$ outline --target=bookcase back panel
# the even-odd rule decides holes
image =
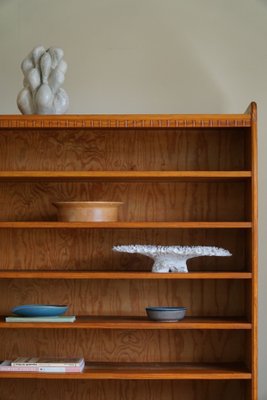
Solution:
[[[118,270],[129,271],[151,271],[153,262],[150,258],[135,254],[116,253],[111,250],[114,245],[140,244],[169,245],[201,245],[222,247],[229,250],[233,256],[227,257],[200,257],[189,260],[188,265],[189,271],[245,271],[251,268],[249,245],[250,231],[246,229],[161,229],[157,230],[149,229],[91,229],[87,230],[71,229],[14,229],[0,229],[0,270],[12,269],[19,270],[71,270],[75,271],[82,270],[114,271]]]
[[[12,130],[1,130],[0,141],[0,170],[6,170],[156,170],[238,170],[251,169],[246,160],[247,148],[247,138],[249,134],[249,128],[229,128],[225,129],[205,128],[195,129],[96,129],[73,129],[63,130],[52,129],[46,130],[42,129]]]
[[[245,316],[246,297],[248,282],[240,280],[181,280],[177,281],[123,280],[101,280],[97,281],[89,280],[14,280],[0,281],[0,289],[2,296],[2,300],[0,304],[0,314],[5,315],[9,313],[12,307],[22,304],[68,304],[71,315],[146,315],[145,308],[149,306],[187,306],[187,315],[199,317],[204,316]]]
[[[243,381],[234,380],[222,381],[157,381],[150,382],[146,381],[65,381],[56,380],[47,382],[36,379],[29,379],[21,381],[15,380],[0,380],[2,399],[15,400],[26,400],[38,398],[40,400],[60,400],[58,399],[71,400],[76,399],[85,400],[177,400],[182,392],[182,400],[247,400],[246,394],[248,390],[248,383]]]
[[[29,355],[44,357],[83,357],[89,362],[119,362],[123,363],[168,362],[205,362],[209,363],[228,362],[245,362],[244,355],[244,350],[246,343],[246,332],[239,331],[220,330],[216,331],[206,330],[165,331],[145,330],[91,330],[49,329],[45,330],[31,329],[25,329],[19,330],[13,329],[0,332],[1,343],[6,343],[4,349],[0,349],[1,359],[12,359]]]
[[[191,182],[161,183],[141,182],[121,183],[99,182],[95,183],[83,182],[75,182],[53,183],[49,182],[35,183],[0,183],[0,195],[2,206],[0,210],[0,221],[49,221],[57,219],[56,209],[52,203],[58,201],[117,201],[125,203],[120,209],[119,220],[124,221],[244,221],[249,220],[246,214],[246,202],[248,187],[246,183],[242,182]]]

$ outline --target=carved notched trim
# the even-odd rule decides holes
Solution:
[[[251,126],[251,118],[247,115],[243,115],[238,118],[223,118],[217,117],[211,118],[178,118],[166,118],[160,116],[139,118],[134,117],[132,118],[121,118],[113,117],[107,118],[107,116],[100,117],[80,116],[68,118],[68,116],[52,118],[47,118],[29,117],[21,116],[0,118],[0,128],[82,128],[162,128],[198,128],[205,127],[209,128],[226,127],[247,127]]]

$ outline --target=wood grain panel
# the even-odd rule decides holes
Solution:
[[[200,257],[188,261],[189,271],[196,271],[207,270],[220,271],[225,270],[240,271],[250,269],[250,260],[247,256],[246,238],[248,234],[245,230],[233,229],[175,229],[171,230],[131,229],[110,230],[106,229],[78,230],[39,230],[33,229],[25,230],[21,229],[9,230],[0,229],[0,269],[5,270],[13,269],[46,270],[98,270],[151,271],[152,261],[149,257],[112,252],[112,246],[122,244],[188,245],[203,245],[223,247],[227,249],[232,253],[232,257]]]
[[[74,281],[70,280],[8,280],[0,280],[0,291],[2,295],[0,306],[0,315],[9,314],[12,307],[21,304],[69,304],[69,314],[80,315],[117,315],[140,316],[145,315],[145,306],[187,306],[187,316],[245,316],[245,306],[246,290],[248,283],[240,280],[198,280],[162,281],[138,280],[130,281],[110,280],[96,281],[78,280]]]
[[[92,183],[84,182],[80,183],[76,182],[54,183],[49,182],[35,183],[15,183],[0,183],[0,221],[46,221],[57,220],[56,208],[51,203],[58,201],[118,201],[124,203],[120,210],[119,220],[124,221],[245,221],[246,183],[242,182],[231,183],[227,182],[216,183],[194,182],[166,183],[118,183],[98,182]]]
[[[0,141],[0,170],[163,170],[240,170],[248,168],[245,161],[245,137],[249,132],[249,128],[203,129],[199,130],[195,129],[155,129],[135,130],[97,129],[52,129],[48,131],[40,129],[28,129],[23,131],[15,130],[1,130]]]
[[[0,341],[5,344],[5,348],[0,349],[0,359],[12,359],[25,356],[58,357],[83,357],[90,362],[119,362],[131,363],[154,362],[181,362],[202,363],[245,362],[243,350],[246,344],[246,333],[242,331],[210,331],[206,330],[190,331],[150,331],[144,330],[138,331],[128,330],[95,330],[91,331],[83,330],[54,329],[44,330],[33,329],[23,330],[0,330]]]
[[[177,400],[177,394],[182,393],[183,400],[248,400],[245,396],[247,391],[248,383],[243,381],[162,381],[164,382],[156,381],[151,382],[147,381],[110,381],[106,382],[102,381],[58,381],[23,380],[0,380],[1,392],[2,400],[26,400],[38,398],[40,400],[60,400],[58,399],[71,400],[76,399],[85,400]]]
[[[144,316],[99,316],[77,316],[76,320],[72,323],[57,322],[53,324],[50,322],[39,322],[37,323],[33,321],[19,323],[5,322],[5,317],[0,316],[0,329],[27,329],[31,328],[38,329],[42,328],[47,329],[94,329],[141,330],[145,329],[152,330],[189,330],[194,329],[239,330],[251,330],[252,324],[247,319],[234,317],[221,318],[215,317],[197,318],[186,316],[184,319],[177,322],[171,322],[153,321]]]

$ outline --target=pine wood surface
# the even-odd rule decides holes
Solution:
[[[251,163],[252,167],[251,196],[252,224],[252,231],[250,248],[251,250],[251,259],[253,274],[251,289],[251,311],[253,326],[251,341],[251,353],[250,357],[252,366],[253,373],[251,391],[251,397],[256,400],[258,396],[258,155],[257,132],[257,107],[255,103],[251,103],[250,111],[252,119],[251,138]]]
[[[251,261],[248,255],[248,242],[251,233],[249,229],[198,229],[193,229],[0,229],[0,273],[5,270],[26,271],[55,271],[74,272],[85,271],[125,272],[151,272],[153,260],[142,255],[119,253],[111,250],[114,245],[125,244],[188,245],[202,245],[222,247],[229,250],[233,256],[227,257],[200,257],[189,260],[188,265],[189,271],[224,272],[251,272]],[[27,221],[14,224],[17,228],[22,225],[28,225]],[[58,222],[53,222],[57,226]],[[9,222],[5,223],[9,226]]]
[[[53,390],[68,400],[72,398],[101,400],[122,398],[174,400],[180,392],[185,400],[257,400],[257,165],[256,106],[253,102],[245,114],[212,115],[38,116],[0,116],[0,291],[1,295],[0,314],[6,315],[14,305],[38,302],[70,305],[70,314],[83,315],[72,327],[62,325],[51,329],[47,326],[9,327],[0,319],[1,359],[40,351],[42,355],[72,356],[81,350],[90,364],[85,373],[72,375],[0,374],[1,394],[9,399],[23,400],[36,395],[39,400],[56,398]],[[173,245],[214,245],[231,250],[233,257],[203,257],[189,261],[189,274],[156,277],[151,271],[152,260],[138,255],[116,254],[111,251],[113,245],[131,243]],[[99,224],[59,223],[51,203],[54,196],[59,200],[101,199],[124,200],[126,205],[121,211],[120,222]],[[145,319],[145,306],[158,305],[184,305],[188,308],[187,319],[167,328]],[[192,363],[172,366],[166,362]],[[134,326],[137,317],[139,326]],[[48,378],[49,386],[43,383]]]
[[[209,399],[224,400],[245,400],[246,388],[249,388],[250,380],[244,380],[166,380],[162,381],[158,380],[107,380],[78,380],[66,379],[60,384],[60,380],[51,379],[48,384],[47,380],[37,379],[0,379],[1,393],[4,399],[13,400],[28,400],[38,393],[38,399],[43,400],[47,399],[52,400],[64,399],[71,400],[76,397],[79,392],[79,400],[93,400],[97,399],[104,400],[108,399],[111,400],[167,400],[174,399],[182,394],[184,400],[205,400]]]
[[[1,359],[12,359],[29,355],[43,357],[83,357],[89,362],[138,363],[156,362],[160,364],[164,362],[220,363],[225,362],[245,362],[244,348],[249,330],[166,330],[100,329],[23,329],[1,329],[0,334],[1,342],[6,344],[0,350]]]
[[[23,221],[24,222],[11,221],[5,222],[0,222],[0,229],[8,228],[9,229],[126,229],[180,229],[202,229],[206,228],[210,229],[215,228],[222,228],[229,229],[239,228],[244,229],[252,227],[252,222],[247,222],[197,222],[193,221],[171,222],[159,221],[161,222],[144,222],[142,221],[130,222],[61,222],[33,221],[35,222]]]
[[[96,130],[88,129],[28,129],[10,130],[0,129],[0,170],[5,171],[124,171],[206,171],[239,171],[251,169],[246,157],[248,150],[247,138],[249,134],[249,129],[220,129],[203,129],[198,130],[194,129],[156,129],[152,130],[148,129],[143,130],[111,129]]]
[[[212,128],[217,126],[228,127],[233,127],[251,126],[252,120],[250,113],[243,114],[166,114],[162,115],[150,114],[121,114],[105,115],[101,114],[93,115],[21,115],[2,115],[0,118],[0,128],[35,128],[39,127],[44,128],[134,128],[151,128],[158,128],[165,127],[169,128],[176,127],[208,127]]]
[[[137,271],[130,272],[116,271],[112,272],[108,271],[63,271],[49,270],[45,271],[35,270],[15,270],[0,270],[0,279],[47,279],[82,280],[86,279],[95,280],[169,280],[185,280],[228,279],[234,280],[241,279],[252,279],[252,272],[206,272],[174,273],[157,273]]]
[[[88,365],[82,373],[76,373],[60,374],[56,373],[52,374],[42,373],[43,374],[14,372],[10,373],[6,372],[0,372],[0,378],[49,379],[92,379],[102,380],[100,379],[111,380],[118,379],[122,380],[126,379],[137,380],[177,380],[175,379],[192,380],[196,379],[215,380],[242,379],[247,380],[251,379],[251,373],[243,366],[239,364],[207,364],[209,365],[202,364],[198,365],[190,364],[181,364],[177,366],[168,364],[164,366],[157,365],[156,368],[152,363],[150,366],[137,364],[137,366],[127,366],[127,363],[120,365],[118,363],[109,365],[107,364],[95,364],[93,363]]]
[[[83,315],[98,316],[107,315],[116,316],[123,315],[134,316],[139,315],[146,316],[145,308],[149,306],[182,306],[187,307],[187,316],[220,317],[249,317],[246,310],[246,297],[250,280],[228,279],[209,279],[149,280],[97,280],[99,281],[81,279],[77,280],[25,279],[6,279],[0,281],[0,290],[2,297],[0,305],[0,315],[7,315],[13,307],[22,304],[69,304],[69,315]]]
[[[18,180],[22,181],[41,180],[55,181],[62,180],[74,180],[81,181],[85,180],[118,181],[133,181],[137,180],[154,181],[200,181],[204,180],[213,181],[221,180],[226,181],[230,180],[239,181],[245,178],[251,178],[252,174],[251,171],[14,171],[0,171],[0,180],[9,181]]]
[[[155,223],[166,221],[167,227],[169,222],[222,222],[243,222],[247,220],[245,204],[246,194],[248,188],[246,184],[242,182],[230,183],[226,182],[216,183],[197,182],[161,183],[141,183],[137,182],[125,183],[112,183],[108,182],[90,183],[67,182],[63,183],[47,183],[0,183],[0,193],[1,203],[6,206],[0,208],[0,227],[4,226],[2,222],[15,221],[36,222],[34,221],[48,222],[57,220],[57,211],[53,203],[59,201],[118,201],[123,203],[119,210],[119,222],[111,225],[117,227],[140,222],[142,226],[146,223]],[[59,227],[79,227],[85,224],[66,224],[59,223]],[[99,223],[91,225],[97,227]],[[101,222],[100,226],[106,225]]]
[[[141,330],[145,329],[152,330],[173,330],[209,329],[250,330],[253,325],[244,318],[236,317],[226,318],[212,317],[206,318],[186,317],[182,320],[175,322],[163,322],[150,320],[146,317],[142,316],[100,316],[78,316],[73,323],[55,322],[56,323],[34,322],[17,322],[13,323],[9,322],[5,322],[5,316],[0,317],[0,328],[5,329],[26,329],[30,328],[39,329],[43,328],[48,329],[55,329],[59,328],[66,329],[116,329],[120,330],[124,329]]]

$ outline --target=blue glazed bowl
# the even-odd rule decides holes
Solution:
[[[184,307],[147,307],[146,310],[148,318],[152,320],[158,321],[171,322],[175,322],[180,320],[184,318],[186,312],[186,308]]]
[[[68,307],[67,305],[50,305],[35,304],[31,305],[23,305],[15,307],[11,310],[13,314],[15,314],[19,316],[27,317],[31,317],[52,316],[56,316],[64,314],[67,311]]]

